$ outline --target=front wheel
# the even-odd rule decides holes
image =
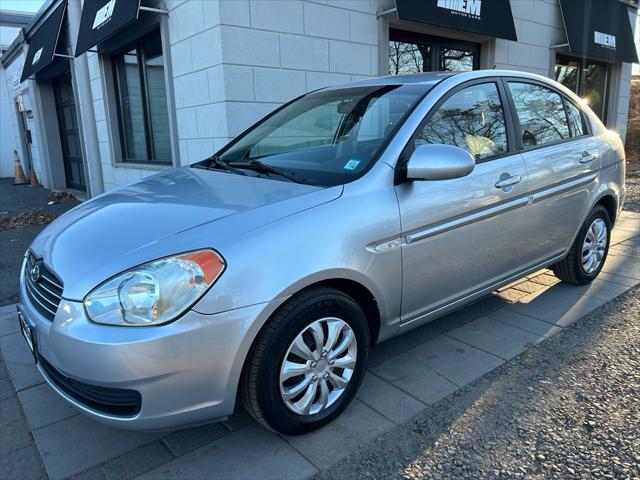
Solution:
[[[243,374],[242,391],[245,406],[250,414],[265,427],[280,433],[296,435],[314,430],[326,424],[341,414],[354,397],[363,378],[367,360],[369,341],[368,325],[363,311],[353,299],[338,290],[327,288],[320,288],[311,290],[293,298],[271,318],[261,333],[251,351]]]
[[[596,278],[604,265],[608,252],[610,241],[611,222],[608,213],[604,207],[598,205],[593,209],[580,231],[569,253],[565,259],[551,267],[555,275],[564,282],[577,285],[587,284]]]

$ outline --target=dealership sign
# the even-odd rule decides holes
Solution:
[[[113,14],[116,2],[116,0],[110,0],[109,2],[97,11],[94,20],[92,28],[94,30],[99,28],[103,25],[110,20]]]
[[[594,42],[606,48],[610,48],[615,49],[616,47],[616,36],[603,33],[594,30]]]
[[[66,9],[66,2],[61,2],[54,8],[47,11],[42,17],[43,21],[37,23],[37,27],[27,33],[27,40],[28,48],[20,78],[20,82],[36,75],[53,62],[56,52],[62,24]]]
[[[41,48],[36,51],[33,57],[31,64],[34,65],[40,60],[42,54],[43,48],[42,46]]]
[[[510,2],[510,0],[396,0],[396,6],[399,19],[427,24],[469,32],[492,37],[516,41],[517,39]]]
[[[632,63],[638,61],[629,14],[629,9],[624,3],[618,0],[561,0],[560,4],[568,42],[571,53],[582,57]]]
[[[100,44],[137,20],[139,14],[140,0],[84,0],[75,50],[74,56],[77,57],[88,50]]]
[[[437,7],[449,10],[452,14],[465,16],[471,18],[481,19],[481,8],[482,0],[437,0]]]

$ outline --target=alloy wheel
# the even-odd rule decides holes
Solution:
[[[601,265],[604,258],[607,245],[607,226],[603,219],[597,217],[589,227],[586,233],[582,249],[582,266],[585,273],[591,274],[597,270]]]
[[[313,415],[324,411],[337,401],[345,391],[354,372],[357,356],[357,340],[351,327],[344,321],[335,317],[327,317],[315,321],[306,327],[296,337],[290,345],[284,357],[280,370],[280,389],[281,397],[288,409],[299,415]]]

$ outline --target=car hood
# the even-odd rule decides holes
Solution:
[[[63,296],[70,300],[82,300],[88,292],[110,277],[139,264],[165,256],[201,248],[218,248],[236,236],[263,225],[332,200],[340,196],[343,187],[324,188],[259,177],[238,175],[224,172],[185,167],[157,174],[98,196],[69,211],[49,225],[32,243],[31,249],[64,283]]]

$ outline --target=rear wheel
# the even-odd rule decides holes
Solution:
[[[590,283],[600,272],[605,262],[608,252],[610,240],[611,222],[608,213],[604,207],[599,205],[594,208],[586,221],[583,225],[567,257],[557,264],[551,267],[555,275],[564,282],[579,285]]]
[[[243,375],[242,390],[244,403],[249,413],[259,422],[271,430],[286,434],[301,434],[319,428],[337,417],[348,405],[355,395],[364,375],[369,345],[368,325],[364,313],[354,300],[340,291],[329,288],[318,288],[294,297],[271,318],[261,333],[250,353]]]

